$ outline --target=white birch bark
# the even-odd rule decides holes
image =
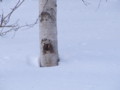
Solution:
[[[56,18],[57,20],[56,16],[57,10],[56,0],[40,0],[40,66],[43,67],[47,67],[54,66],[58,65],[59,58],[58,53],[57,38],[57,25],[56,21],[57,23]]]

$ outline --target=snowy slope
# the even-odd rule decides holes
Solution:
[[[45,68],[38,68],[39,48],[39,25],[37,25],[33,28],[29,30],[22,29],[21,31],[16,32],[14,37],[14,32],[9,33],[4,37],[0,37],[0,90],[119,90],[120,88],[120,57],[120,24],[119,26],[120,20],[120,7],[119,5],[120,1],[116,0],[108,0],[107,4],[104,0],[102,0],[100,7],[98,8],[99,0],[88,0],[87,5],[89,6],[85,6],[80,0],[58,0],[58,30],[59,52],[61,61],[59,66],[55,67]],[[21,24],[34,22],[38,14],[38,0],[32,1],[34,0],[27,0],[21,7],[13,16],[12,23],[16,18],[20,18],[20,22]],[[9,10],[3,5],[11,6],[9,7],[14,6],[14,1],[17,0],[10,1],[6,1],[1,4],[0,9],[3,8],[7,11]]]

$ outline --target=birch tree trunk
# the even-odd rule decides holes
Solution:
[[[56,16],[57,10],[56,0],[40,0],[40,66],[43,67],[47,67],[59,65],[58,64],[59,59],[58,52],[57,37],[57,25],[56,21],[57,23],[56,18],[57,20]]]

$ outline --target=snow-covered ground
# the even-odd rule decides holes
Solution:
[[[12,32],[3,37],[0,37],[0,90],[120,90],[120,9],[119,0],[107,0],[108,2],[106,4],[105,0],[102,0],[100,7],[98,9],[99,0],[87,0],[87,6],[84,5],[81,0],[58,0],[58,36],[59,46],[60,62],[59,66],[47,68],[41,68],[38,66],[39,50],[39,25],[37,25],[31,29],[27,30],[23,29],[17,32],[16,33]],[[38,15],[38,0],[26,0],[24,4],[19,8],[13,16],[12,21],[16,19],[20,19],[20,24],[31,23],[35,21]],[[0,4],[0,10],[4,9],[7,13],[8,9],[7,8],[9,5],[10,7],[14,6],[16,0],[4,0],[4,2]]]

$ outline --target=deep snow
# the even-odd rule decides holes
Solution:
[[[120,54],[120,24],[120,7],[119,5],[120,1],[116,0],[108,0],[107,4],[104,0],[102,0],[100,7],[98,9],[99,0],[88,0],[87,2],[88,6],[86,6],[79,0],[58,0],[58,30],[59,52],[61,60],[59,66],[55,67],[46,68],[42,68],[38,67],[39,49],[39,25],[37,25],[31,29],[23,29],[17,32],[16,33],[12,32],[3,37],[0,37],[0,90],[119,90],[120,88]],[[20,19],[20,24],[30,23],[35,21],[38,14],[38,0],[33,1],[31,0],[26,0],[24,4],[17,10],[13,17],[11,22],[18,18]],[[6,1],[6,0],[2,3],[0,3],[0,9],[4,9],[4,10],[8,11],[7,7],[10,6],[10,7],[14,6],[16,0],[12,0]]]

